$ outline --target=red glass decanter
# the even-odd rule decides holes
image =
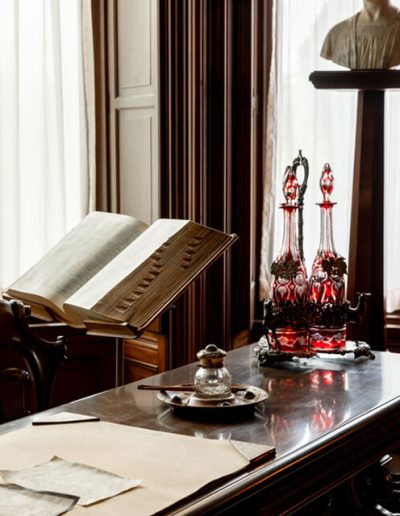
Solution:
[[[271,268],[274,279],[272,286],[272,309],[276,315],[277,323],[273,329],[268,331],[271,348],[277,350],[291,353],[304,352],[308,349],[307,334],[307,328],[302,317],[304,305],[307,298],[307,275],[299,247],[297,228],[298,202],[297,204],[299,184],[293,167],[288,166],[285,172],[283,184],[283,191],[286,201],[281,207],[283,209],[284,219],[283,239],[280,251]]]
[[[345,260],[335,250],[333,234],[332,211],[335,203],[331,202],[331,196],[334,186],[334,178],[329,164],[325,164],[321,175],[320,184],[323,197],[323,202],[319,204],[321,213],[320,242],[312,267],[309,283],[309,292],[308,296],[311,308],[311,318],[309,332],[309,343],[312,350],[319,351],[340,349],[345,346],[346,338],[346,326],[344,321],[345,293],[345,284],[344,275],[347,271]]]

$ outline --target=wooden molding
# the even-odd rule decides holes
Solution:
[[[269,90],[269,79],[271,66],[273,42],[273,0],[254,0],[253,5],[253,92],[253,112],[252,167],[255,173],[252,187],[253,226],[252,259],[252,280],[254,284],[251,294],[251,299],[253,303],[252,316],[252,332],[255,327],[258,335],[258,321],[263,318],[263,303],[260,299],[260,289],[259,281],[261,262],[262,219],[264,190],[264,171],[266,166],[267,132],[267,125],[268,121],[267,110]]]
[[[96,146],[96,209],[106,211],[110,211],[110,191],[109,164],[109,142],[108,133],[109,129],[108,106],[108,66],[107,43],[107,5],[105,0],[91,0],[92,17],[94,60],[94,68],[95,102]]]

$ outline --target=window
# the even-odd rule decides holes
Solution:
[[[352,184],[354,161],[355,125],[357,92],[315,90],[308,79],[311,72],[317,70],[344,69],[319,57],[325,34],[337,23],[355,14],[362,6],[362,1],[335,0],[305,0],[301,3],[294,0],[283,0],[275,3],[276,26],[274,70],[274,121],[270,140],[274,142],[273,161],[270,165],[269,178],[268,202],[272,203],[265,226],[263,246],[264,261],[266,269],[278,252],[282,235],[282,216],[277,207],[283,200],[281,184],[286,165],[290,164],[300,148],[309,161],[310,173],[305,199],[304,220],[304,242],[306,265],[309,272],[319,241],[319,208],[314,205],[320,201],[319,178],[324,162],[330,162],[336,181],[333,199],[338,204],[334,209],[334,233],[336,248],[339,254],[348,257]],[[400,96],[398,92],[386,92],[385,163],[386,172],[385,211],[385,294],[387,311],[400,310],[400,276],[397,263],[400,257],[400,239],[398,227],[400,220],[400,208],[396,199],[400,192],[400,180],[397,171],[399,160],[399,147],[396,143],[400,133],[400,123],[395,114],[400,108]],[[394,5],[400,6],[397,0]]]
[[[1,254],[0,263],[0,286],[7,286],[36,261],[79,220],[89,209],[88,153],[86,111],[84,88],[84,63],[82,45],[82,2],[78,0],[0,0],[0,237]]]

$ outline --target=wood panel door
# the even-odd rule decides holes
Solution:
[[[110,165],[108,185],[111,211],[127,214],[149,223],[159,218],[159,166],[158,65],[158,0],[114,0],[107,3],[108,92]]]
[[[158,0],[92,0],[92,12],[95,58],[96,90],[97,196],[96,194],[96,209],[131,215],[149,224],[160,216],[159,117],[159,85]],[[131,339],[124,342],[125,370],[125,383],[138,377],[164,370],[166,366],[165,359],[166,339],[158,320],[156,330],[140,339]]]

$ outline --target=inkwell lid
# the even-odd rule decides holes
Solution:
[[[208,344],[205,348],[201,350],[197,353],[197,357],[200,362],[200,366],[205,367],[223,367],[223,362],[227,352],[219,348],[214,344]]]

